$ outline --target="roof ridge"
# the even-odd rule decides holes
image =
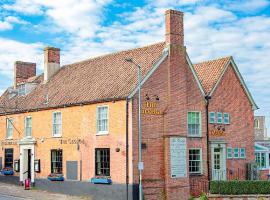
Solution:
[[[109,53],[107,53],[103,55],[96,56],[91,58],[86,59],[76,62],[68,64],[62,65],[61,68],[64,67],[70,66],[82,63],[89,61],[90,61],[102,58],[107,56],[111,56],[126,52],[131,52],[133,51],[142,49],[157,45],[160,45],[164,43],[165,45],[165,42],[160,42],[151,44],[141,47],[137,47],[125,50]]]
[[[208,60],[203,61],[196,63],[192,64],[194,65],[197,65],[205,63],[210,62],[216,61],[228,58],[230,59],[234,56],[229,55],[227,56],[225,56],[221,57]]]

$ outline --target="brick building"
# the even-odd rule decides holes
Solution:
[[[165,41],[144,47],[115,53],[60,67],[60,49],[49,47],[44,50],[44,74],[36,76],[34,63],[15,62],[14,86],[7,89],[0,99],[0,123],[2,152],[0,151],[2,167],[12,167],[19,161],[20,171],[15,173],[22,181],[29,177],[33,183],[45,178],[51,173],[62,173],[66,179],[87,181],[94,177],[110,177],[114,185],[132,186],[133,194],[128,198],[136,197],[136,187],[138,183],[138,98],[137,69],[135,65],[126,61],[126,57],[141,65],[142,81],[142,155],[144,163],[143,178],[143,186],[145,198],[150,199],[187,199],[191,193],[197,193],[193,183],[207,182],[208,178],[215,180],[233,179],[234,171],[245,170],[246,163],[254,162],[253,112],[257,107],[232,57],[226,57],[192,65],[186,51],[184,40],[183,13],[169,9],[165,14]],[[36,170],[39,162],[41,170]]]

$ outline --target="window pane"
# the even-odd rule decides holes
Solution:
[[[54,113],[53,114],[53,135],[60,135],[61,133],[62,120],[61,117],[62,117],[61,112],[56,112]]]
[[[188,112],[188,134],[191,136],[199,136],[200,134],[200,113],[198,112]]]
[[[234,148],[234,158],[238,158],[239,156],[239,149],[238,148]]]
[[[241,158],[245,158],[246,156],[245,148],[241,148],[240,151],[240,156]]]
[[[232,148],[229,148],[228,146],[227,151],[227,158],[232,158],[233,157],[232,154]]]
[[[224,124],[229,124],[230,122],[230,118],[228,113],[224,113]]]
[[[103,149],[96,149],[95,154],[95,172],[97,176],[110,176],[110,149],[105,148]]]
[[[216,122],[215,117],[215,112],[210,112],[210,123],[215,123]]]
[[[217,115],[217,123],[222,123],[222,113],[218,112]]]
[[[108,131],[108,107],[104,106],[105,107],[98,107],[97,112],[98,112],[97,115],[97,128],[98,132],[103,132]]]
[[[62,174],[62,150],[51,150],[51,173],[58,173]]]
[[[201,173],[201,153],[200,149],[190,149],[189,152],[189,172],[192,173]]]
[[[5,149],[5,165],[3,166],[13,168],[13,149],[11,148],[9,149]]]

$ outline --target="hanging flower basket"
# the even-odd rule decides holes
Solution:
[[[51,181],[64,181],[64,179],[63,174],[58,174],[52,173],[48,175],[47,179]]]

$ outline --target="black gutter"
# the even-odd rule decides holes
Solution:
[[[130,99],[126,98],[126,199],[128,200],[129,198],[129,119],[128,121],[129,115],[129,100]]]
[[[207,163],[208,179],[208,191],[210,191],[210,183],[211,179],[210,172],[211,174],[210,169],[210,157],[209,140],[209,101],[211,98],[211,96],[205,96],[206,104],[206,108],[205,106],[206,110],[206,140],[207,156]]]

